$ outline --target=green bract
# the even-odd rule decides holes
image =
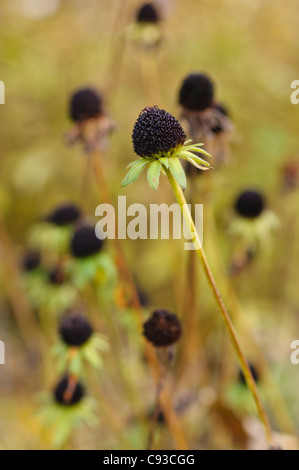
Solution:
[[[192,140],[188,140],[182,145],[166,153],[162,152],[153,155],[149,157],[141,157],[131,162],[128,166],[128,171],[121,185],[123,187],[130,185],[138,178],[146,167],[148,168],[147,175],[148,183],[152,189],[157,190],[159,185],[159,180],[161,172],[165,174],[164,168],[165,169],[169,170],[177,182],[185,189],[186,185],[186,177],[185,172],[181,163],[180,158],[185,160],[199,169],[204,170],[212,169],[210,163],[196,155],[196,153],[202,154],[208,157],[212,156],[200,147],[204,144],[199,143],[195,144],[190,143]]]

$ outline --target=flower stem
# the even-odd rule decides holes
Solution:
[[[166,169],[165,171],[178,203],[181,209],[187,228],[191,235],[194,243],[197,255],[200,261],[210,288],[218,306],[229,335],[232,344],[241,366],[245,379],[254,399],[260,418],[264,426],[267,442],[272,443],[272,431],[270,423],[256,385],[246,358],[244,354],[228,312],[218,289],[204,252],[201,242],[191,215],[187,207],[187,204],[182,190],[180,186],[171,174],[170,170]]]

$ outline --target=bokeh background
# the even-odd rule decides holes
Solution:
[[[298,22],[299,1],[294,0],[287,5],[279,0],[184,0],[156,2],[161,9],[163,38],[153,57],[143,59],[146,53],[129,40],[129,27],[141,2],[130,0],[2,0],[0,7],[0,78],[6,85],[6,104],[0,106],[1,127],[0,166],[1,254],[8,247],[18,263],[26,249],[28,231],[40,218],[64,201],[72,201],[80,205],[90,219],[96,221],[94,210],[101,201],[93,176],[89,175],[88,189],[83,198],[80,190],[87,159],[79,146],[68,146],[65,136],[71,125],[68,115],[68,103],[71,92],[83,86],[97,87],[103,95],[107,112],[116,125],[105,154],[105,171],[114,201],[120,195],[126,195],[128,203],[174,202],[166,178],[161,178],[161,186],[156,193],[149,188],[144,174],[131,188],[120,189],[126,166],[134,157],[131,140],[132,128],[139,113],[145,106],[156,104],[179,118],[178,91],[183,78],[192,71],[205,71],[215,82],[217,99],[227,105],[235,127],[225,164],[214,170],[212,188],[204,205],[204,244],[216,278],[229,305],[234,302],[222,274],[228,271],[233,250],[228,228],[235,215],[233,208],[235,197],[245,188],[256,188],[264,194],[268,208],[276,214],[280,224],[266,251],[262,250],[257,259],[232,282],[241,306],[240,316],[236,320],[247,355],[261,372],[261,391],[274,428],[282,434],[285,447],[297,447],[299,366],[290,363],[290,343],[299,337],[298,244],[298,131],[299,107],[290,103],[290,83],[298,77],[299,61]],[[193,346],[194,360],[184,376],[174,365],[172,382],[174,402],[181,406],[180,417],[190,448],[247,448],[251,437],[259,433],[254,407],[247,390],[238,388],[238,365],[229,345],[204,278],[198,272],[198,328],[201,338],[201,347]],[[56,379],[55,362],[49,352],[47,371],[41,378],[39,357],[24,344],[11,305],[9,285],[16,282],[4,261],[0,263],[1,289],[0,338],[6,345],[6,365],[0,365],[0,449],[52,448],[49,438],[33,415],[39,406],[39,392],[51,389]],[[110,351],[101,374],[103,401],[99,407],[99,425],[94,429],[79,427],[69,444],[71,448],[123,448],[109,427],[109,415],[103,411],[106,399],[119,417],[120,430],[125,428],[132,448],[144,448],[147,432],[146,419],[140,424],[138,417],[142,408],[150,410],[154,399],[154,388],[139,350],[138,335],[129,324],[130,341],[116,345],[110,337]],[[180,242],[172,240],[124,240],[124,249],[137,282],[149,300],[145,319],[153,307],[162,306],[178,313],[184,323],[185,275],[186,255]],[[140,396],[138,406],[123,395],[121,384],[113,366],[118,357],[127,380]],[[264,363],[260,359],[260,351],[266,359],[282,400],[278,402],[268,383],[263,384]],[[164,424],[159,424],[155,448],[173,448],[174,444]],[[206,175],[198,176],[196,202],[202,202],[200,195]],[[292,187],[286,186],[286,166],[292,162]],[[118,333],[125,335],[129,319],[125,318]],[[209,373],[207,378],[202,349]]]

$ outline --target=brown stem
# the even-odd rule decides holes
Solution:
[[[20,271],[9,236],[3,223],[0,220],[0,234],[1,256],[1,261],[3,273],[2,280],[7,295],[11,303],[15,318],[22,336],[26,345],[27,345],[31,350],[34,342],[39,342],[39,348],[41,345],[39,339],[39,329],[33,312],[24,289]]]

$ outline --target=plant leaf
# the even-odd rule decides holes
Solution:
[[[143,160],[142,158],[138,158],[138,159],[132,161],[127,165],[126,169],[128,169],[135,165],[141,161],[143,161]]]
[[[192,154],[191,160],[193,160],[197,165],[204,166],[209,168],[211,167],[210,163],[196,155]]]
[[[127,186],[131,184],[139,177],[142,172],[144,168],[149,162],[142,159],[143,160],[138,160],[129,170],[127,174],[121,184],[121,188]]]
[[[188,161],[194,165],[195,166],[202,166],[210,168],[210,163],[194,154],[190,152],[186,151],[182,151],[180,154],[180,157]]]
[[[155,190],[157,190],[159,185],[159,181],[161,168],[162,164],[159,160],[154,160],[156,161],[151,162],[148,168],[147,176],[148,182],[151,188]]]
[[[179,159],[180,158],[174,157],[170,157],[169,160],[169,167],[170,171],[177,182],[185,189],[187,184],[186,180],[186,176],[183,168]]]
[[[188,146],[184,149],[190,152],[197,152],[205,155],[209,157],[210,159],[211,157],[211,156],[208,152],[201,148],[199,148],[193,145],[189,146]]]

